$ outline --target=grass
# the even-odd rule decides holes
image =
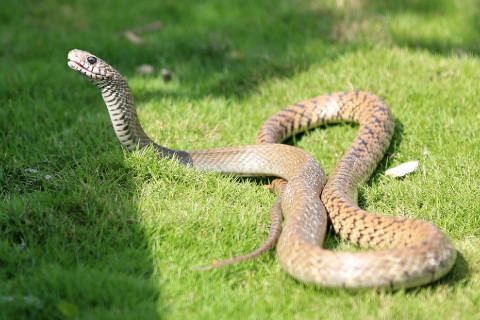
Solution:
[[[478,29],[479,3],[473,0],[333,1],[167,1],[156,3],[148,1],[21,1],[7,0],[0,13],[0,298],[0,319],[185,319],[237,318],[256,319],[354,318],[365,319],[480,319],[480,200],[480,144],[479,73],[480,33]],[[157,141],[172,148],[190,149],[251,144],[262,121],[286,105],[323,93],[345,90],[367,90],[382,96],[391,107],[397,123],[394,141],[379,169],[360,190],[360,206],[384,215],[417,217],[435,223],[452,239],[460,255],[451,274],[430,286],[395,292],[329,290],[296,282],[281,269],[273,251],[253,261],[209,272],[191,272],[188,268],[253,250],[268,235],[268,210],[275,197],[260,187],[266,180],[241,179],[187,170],[170,161],[157,161],[151,151],[125,153],[117,142],[99,92],[66,66],[66,54],[73,47],[93,52],[108,61],[126,76],[132,88],[144,128]],[[293,139],[294,144],[310,152],[329,173],[357,132],[354,124],[323,127]],[[385,169],[412,159],[420,160],[420,170],[401,181],[383,175]],[[121,32],[158,20],[164,24],[160,30],[142,35],[145,45],[130,43]],[[330,234],[326,245],[337,250],[353,250]],[[134,71],[140,64],[152,64],[157,72],[147,77]],[[173,81],[166,83],[162,80],[161,67],[174,71]]]

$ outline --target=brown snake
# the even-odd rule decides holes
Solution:
[[[276,176],[289,181],[281,190],[280,200],[276,202],[276,211],[281,210],[286,219],[277,247],[277,256],[284,269],[296,279],[329,287],[364,288],[369,287],[406,288],[429,283],[444,276],[455,263],[456,251],[451,243],[437,227],[420,220],[379,216],[364,211],[356,205],[357,186],[372,174],[390,142],[393,131],[393,119],[385,102],[373,94],[362,92],[342,92],[313,98],[286,108],[269,119],[262,127],[257,138],[258,145],[187,151],[168,149],[153,142],[144,132],[138,120],[131,92],[125,80],[115,69],[99,58],[85,51],[73,50],[68,55],[68,66],[81,74],[99,89],[107,106],[116,135],[123,146],[130,150],[153,145],[160,156],[174,158],[182,164],[199,169],[246,176]],[[359,122],[359,132],[353,143],[343,156],[333,171],[322,193],[326,178],[321,166],[305,152],[292,146],[277,144],[293,134],[326,123],[341,121]],[[335,230],[341,237],[361,246],[391,248],[387,250],[350,253],[322,249],[322,243],[326,232],[327,218],[325,206]]]

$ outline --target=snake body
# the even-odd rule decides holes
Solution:
[[[272,210],[281,210],[286,219],[285,225],[277,245],[277,256],[284,269],[291,275],[299,280],[329,287],[362,288],[369,287],[406,288],[425,284],[439,279],[451,269],[456,259],[456,252],[452,244],[439,229],[429,223],[420,220],[379,216],[364,211],[356,205],[357,186],[371,175],[389,145],[393,130],[393,121],[389,109],[381,99],[373,94],[361,92],[345,92],[316,97],[286,108],[267,120],[259,132],[256,145],[187,151],[168,149],[153,142],[144,132],[138,120],[131,92],[124,78],[111,66],[96,56],[82,50],[72,50],[68,55],[68,65],[96,85],[102,95],[109,112],[114,129],[121,144],[129,150],[151,146],[155,148],[160,156],[173,158],[185,165],[198,169],[247,176],[276,176],[289,181],[281,187],[280,198]],[[277,144],[293,134],[327,122],[350,121],[359,123],[359,132],[353,143],[336,166],[325,189],[326,177],[320,165],[304,151],[288,145]],[[391,248],[387,250],[351,253],[325,250],[321,248],[327,225],[327,215],[325,206],[336,232],[342,237],[361,246]]]

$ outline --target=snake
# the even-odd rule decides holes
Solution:
[[[451,270],[456,261],[456,250],[451,242],[439,228],[428,222],[411,218],[382,216],[367,212],[357,206],[358,186],[371,176],[387,150],[394,132],[394,120],[389,108],[382,99],[371,93],[357,91],[337,92],[309,99],[281,110],[264,123],[257,136],[257,143],[252,145],[193,150],[177,150],[164,147],[151,140],[143,129],[139,121],[131,90],[123,76],[105,61],[88,52],[75,49],[68,53],[68,66],[82,75],[99,89],[109,113],[114,130],[121,145],[129,151],[149,147],[154,148],[158,156],[172,159],[195,170],[211,171],[248,177],[276,177],[284,179],[286,183],[279,183],[279,197],[271,210],[275,213],[281,212],[286,220],[276,244],[276,255],[283,269],[295,279],[318,286],[351,289],[368,288],[403,289],[428,284],[441,278]],[[290,136],[326,123],[353,122],[358,123],[358,133],[352,144],[343,155],[333,170],[328,180],[319,163],[306,152],[293,146],[280,143]],[[352,252],[340,252],[322,248],[329,222],[340,237],[360,246],[374,248],[368,251]]]

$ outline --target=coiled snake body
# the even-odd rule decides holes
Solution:
[[[344,92],[316,97],[286,108],[267,120],[259,132],[256,145],[187,151],[168,149],[153,142],[144,132],[138,120],[131,92],[125,80],[115,69],[99,58],[85,51],[73,50],[68,54],[68,65],[96,85],[101,92],[107,107],[117,136],[122,145],[130,150],[152,145],[161,156],[175,158],[181,163],[198,169],[248,176],[276,176],[289,181],[281,190],[281,198],[276,203],[276,211],[280,208],[287,220],[277,245],[277,257],[286,271],[299,280],[329,287],[363,288],[368,287],[406,288],[425,284],[441,278],[452,268],[456,258],[456,252],[451,242],[432,224],[419,220],[378,216],[364,211],[356,205],[357,186],[371,175],[389,145],[393,130],[393,121],[389,110],[383,100],[373,94],[362,92]],[[359,123],[359,132],[353,143],[336,166],[322,192],[326,177],[320,165],[304,151],[288,145],[277,144],[293,134],[329,122],[350,121]],[[342,237],[361,246],[392,248],[387,250],[351,253],[325,250],[321,247],[326,232],[327,218],[325,207],[336,232]]]

